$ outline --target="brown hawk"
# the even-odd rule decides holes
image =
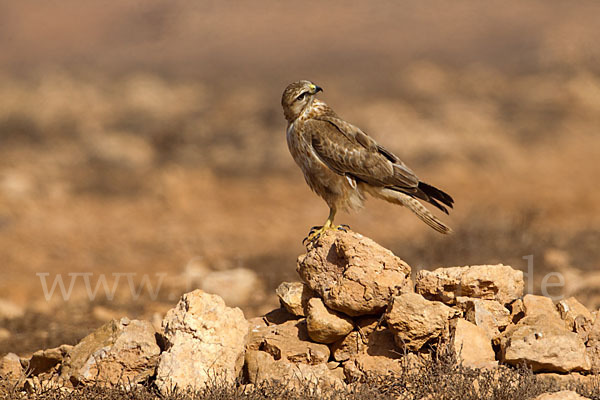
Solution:
[[[332,225],[337,210],[356,210],[362,207],[367,194],[397,204],[406,206],[428,225],[440,233],[450,233],[451,229],[434,216],[417,199],[424,200],[448,214],[448,208],[453,208],[453,198],[445,192],[419,180],[417,176],[395,155],[380,145],[373,139],[357,127],[340,118],[327,104],[315,98],[321,88],[306,79],[289,84],[282,95],[282,106],[287,122],[287,142],[292,156],[301,169],[310,188],[326,201],[330,209],[329,217],[323,226],[313,228],[307,239],[312,240],[328,229],[339,229],[345,227]]]

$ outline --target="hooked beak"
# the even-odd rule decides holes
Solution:
[[[312,92],[313,90],[313,95],[319,92],[320,90],[322,93],[323,89],[322,88],[316,85],[312,84],[311,86]]]

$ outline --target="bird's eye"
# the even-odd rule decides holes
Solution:
[[[297,101],[301,101],[305,98],[306,94],[306,92],[304,92],[300,94],[296,99]]]

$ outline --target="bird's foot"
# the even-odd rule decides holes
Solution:
[[[328,231],[337,230],[341,231],[346,232],[350,229],[349,225],[343,224],[341,225],[333,225],[317,226],[313,226],[310,230],[307,237],[304,238],[302,242],[303,245],[306,245],[315,241],[319,239],[324,232]]]

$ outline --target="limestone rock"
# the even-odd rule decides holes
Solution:
[[[431,300],[436,300],[448,304],[455,304],[457,297],[468,297],[495,300],[505,305],[522,296],[524,285],[522,272],[505,265],[499,264],[497,265],[482,265],[461,267],[439,268],[432,271],[422,270],[417,273],[416,282],[416,292]]]
[[[587,348],[586,351],[590,360],[592,370],[595,374],[600,373],[600,318],[597,316],[588,334]]]
[[[67,345],[62,345],[56,348],[41,350],[34,352],[28,363],[28,373],[35,375],[46,373],[61,363],[66,356],[73,348],[73,346]]]
[[[550,392],[539,395],[533,400],[584,400],[589,399],[578,394],[577,392],[568,390],[556,392]]]
[[[547,317],[558,318],[559,316],[557,309],[552,300],[548,297],[537,295],[527,294],[522,298],[524,316],[546,315]]]
[[[384,310],[392,296],[399,294],[403,289],[408,291],[410,267],[390,251],[382,247],[368,238],[354,232],[328,231],[316,241],[308,245],[306,254],[299,256],[297,264],[297,271],[304,282],[322,298],[326,306],[334,310],[353,316],[376,314]]]
[[[245,345],[249,325],[240,309],[227,307],[221,297],[198,290],[183,295],[176,307],[168,311],[163,321],[164,336],[167,342],[167,350],[161,354],[156,376],[156,382],[161,391],[167,392],[176,385],[180,390],[193,389],[199,390],[209,384],[216,382],[233,382],[240,374],[243,366]]]
[[[260,350],[270,354],[276,360],[283,359],[296,363],[304,363],[314,365],[328,362],[330,351],[327,345],[312,342],[309,338],[305,320],[291,320],[279,325],[273,325],[257,329],[251,332],[248,338],[246,348],[249,350]]]
[[[416,293],[408,293],[392,298],[385,315],[388,325],[395,336],[395,340],[398,346],[414,351],[418,350],[427,342],[431,340],[447,334],[449,318],[455,315],[457,311],[440,302],[427,300],[422,296]]]
[[[332,343],[344,337],[353,330],[354,326],[352,320],[348,317],[338,312],[327,309],[322,300],[318,297],[314,297],[309,300],[307,307],[307,316],[306,320],[308,332],[311,339],[319,343]]]
[[[16,381],[20,379],[24,379],[25,375],[18,356],[13,353],[7,353],[4,357],[0,358],[0,380],[5,380],[11,383]]]
[[[72,383],[107,385],[129,385],[144,381],[154,374],[160,351],[155,338],[155,332],[150,322],[146,321],[130,320],[125,317],[120,320],[110,321],[83,339],[68,352],[62,364],[61,377],[66,380],[70,379]]]
[[[555,372],[590,371],[590,362],[586,353],[586,348],[583,342],[575,333],[568,330],[561,319],[540,314],[526,316],[515,325],[511,325],[501,336],[500,342],[502,361],[512,365],[518,365],[524,362],[531,367],[534,372],[540,371]]]
[[[491,340],[486,331],[482,328],[468,321],[459,318],[455,321],[451,343],[452,348],[456,354],[459,361],[465,366],[472,368],[493,368],[497,366],[497,362],[495,359],[495,353],[492,347]]]
[[[309,300],[316,295],[308,286],[300,282],[282,282],[276,290],[276,293],[279,298],[280,302],[287,311],[294,315],[304,317],[306,316],[305,311]]]
[[[587,341],[587,337],[591,329],[595,319],[590,311],[586,307],[573,297],[559,301],[557,305],[558,310],[561,317],[564,320],[568,327],[578,334],[584,341]]]
[[[377,327],[379,320],[373,317],[363,317],[355,320],[356,330],[349,333],[348,335],[334,343],[330,347],[333,358],[339,362],[345,361],[362,352],[367,351],[370,342],[374,347],[376,341],[378,346],[382,340],[376,340],[370,341],[370,335],[374,332]],[[386,330],[391,338],[391,341],[383,344],[384,345],[392,344],[387,348],[393,350],[395,346],[393,335],[387,328]]]
[[[510,313],[508,309],[495,300],[486,300],[458,297],[457,302],[458,308],[462,310],[464,314],[464,318],[468,321],[483,329],[491,340],[495,338],[511,323]]]
[[[331,369],[324,363],[314,365],[303,363],[293,363],[286,359],[276,359],[270,354],[266,352],[255,350],[248,350],[245,357],[246,363],[246,372],[248,380],[253,384],[260,384],[264,382],[279,383],[289,388],[301,389],[328,390],[332,388],[343,388],[345,385],[343,381],[343,373],[341,368]]]

